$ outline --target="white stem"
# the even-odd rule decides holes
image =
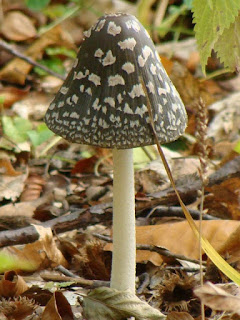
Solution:
[[[113,256],[111,278],[111,287],[122,291],[127,289],[135,293],[136,254],[135,220],[135,203],[134,180],[133,153],[133,149],[118,150],[114,149],[113,152],[114,172],[113,191]]]

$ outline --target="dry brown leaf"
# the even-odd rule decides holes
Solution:
[[[217,85],[210,87],[213,92],[209,92],[209,86],[208,82],[201,82],[196,78],[188,71],[187,67],[177,61],[170,61],[166,58],[162,59],[163,64],[167,71],[171,79],[178,91],[186,107],[191,107],[195,101],[199,99],[200,95],[207,105],[212,104],[215,100],[213,93],[219,92],[220,90]],[[188,88],[188,90],[185,89]]]
[[[36,174],[32,174],[27,178],[24,189],[21,195],[20,199],[21,203],[23,201],[32,201],[38,199],[43,190],[43,188],[46,182],[43,178],[42,176]]]
[[[68,41],[65,36],[64,32],[59,25],[49,30],[49,31],[44,34],[31,45],[24,53],[27,57],[28,56],[34,60],[40,59],[42,55],[45,48],[52,45],[59,45],[69,47],[73,47],[72,43]],[[30,72],[33,66],[26,62],[18,58],[15,58],[9,62],[0,72],[0,79],[9,82],[23,85],[29,72]]]
[[[201,287],[195,289],[194,292],[201,300],[204,304],[208,306],[214,310],[230,311],[231,312],[238,313],[240,316],[240,296],[235,296],[230,294],[216,285],[213,284],[209,282],[207,282]]]
[[[26,261],[28,261],[30,266],[32,270],[36,270],[42,268],[50,267],[54,267],[58,265],[62,265],[67,267],[68,263],[59,249],[58,249],[53,236],[51,228],[45,228],[41,226],[34,225],[34,226],[39,234],[39,240],[29,244],[25,245],[23,249],[19,249],[15,247],[7,247],[2,250],[5,253],[11,256],[15,256],[19,259]]]
[[[11,161],[9,159],[3,158],[5,159],[0,159],[0,170],[2,174],[9,176],[15,177],[21,175],[21,172],[15,170],[13,166],[12,165]]]
[[[240,254],[240,227],[238,227],[226,240],[222,245],[220,249],[219,248],[219,253],[224,256],[228,263],[234,265],[239,271],[240,269],[240,258],[239,260]]]
[[[163,247],[176,254],[184,255],[189,258],[195,259],[199,259],[199,244],[187,221],[180,222],[175,222],[158,225],[140,226],[136,228],[136,234],[137,244],[153,245]],[[206,238],[216,250],[220,249],[222,245],[228,238],[240,225],[240,221],[223,220],[225,221],[217,220],[212,221],[203,221],[202,226],[203,234]],[[160,266],[163,260],[159,254],[155,252],[151,252],[143,250],[137,250],[137,262],[142,263],[146,261],[149,261],[156,265]],[[104,248],[107,250],[111,250],[111,245],[109,244]]]
[[[226,180],[219,184],[214,185],[205,189],[211,194],[206,196],[205,209],[208,209],[208,213],[220,217],[226,217],[230,218],[234,220],[240,220],[240,205],[239,201],[240,191],[240,180],[240,177],[230,178]]]
[[[0,207],[0,215],[3,216],[7,217],[8,216],[14,217],[19,216],[32,217],[36,208],[38,204],[34,204],[34,202],[20,202],[16,203],[11,203]]]
[[[16,41],[22,41],[35,37],[37,33],[33,23],[31,19],[20,11],[10,11],[8,12],[7,12],[3,20],[1,27],[1,32],[4,36],[6,38],[9,40]]]
[[[44,320],[69,320],[74,319],[73,313],[70,305],[65,297],[62,292],[55,292],[50,300],[46,306],[41,319]]]
[[[22,294],[24,292],[29,288],[24,279],[20,276],[14,271],[7,271],[9,272],[5,272],[4,277],[1,279],[0,284],[0,296],[7,298],[18,296]]]
[[[8,108],[12,106],[13,103],[19,100],[28,94],[29,89],[24,89],[26,90],[16,88],[14,87],[7,86],[7,87],[0,88],[0,98],[4,100],[3,103],[4,108]]]
[[[28,175],[28,172],[13,176],[7,175],[0,175],[0,200],[7,199],[15,201],[20,195],[24,187],[24,183]]]

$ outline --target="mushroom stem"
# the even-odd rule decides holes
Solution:
[[[111,287],[122,291],[125,290],[129,290],[135,293],[136,254],[135,220],[135,203],[134,180],[133,153],[133,149],[128,149],[120,150],[114,149],[113,152],[114,172],[113,191],[113,254],[111,278]]]

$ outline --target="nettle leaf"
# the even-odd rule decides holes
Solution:
[[[222,35],[219,38],[214,47],[221,62],[224,63],[225,68],[229,68],[232,71],[239,70],[240,68],[240,17],[237,17],[237,18],[234,23],[231,24],[229,28],[224,30]]]
[[[83,298],[84,308],[84,317],[90,320],[96,320],[94,319],[103,320],[107,319],[110,320],[122,320],[130,317],[134,317],[138,320],[150,319],[157,320],[161,320],[166,318],[161,312],[142,301],[134,294],[128,291],[119,291],[115,289],[105,287],[101,287],[91,291],[88,295]]]
[[[234,23],[240,9],[240,0],[194,0],[193,3],[193,14],[194,20],[192,21],[196,24],[194,29],[196,33],[196,38],[200,53],[200,57],[203,70],[204,72],[207,62],[208,58],[211,54],[211,52],[220,36],[223,34],[224,30],[229,28],[232,23]]]

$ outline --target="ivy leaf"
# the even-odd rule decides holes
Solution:
[[[196,38],[200,53],[200,57],[203,71],[204,72],[207,62],[208,58],[211,54],[211,52],[219,38],[223,34],[224,30],[229,28],[232,23],[234,23],[240,9],[240,0],[194,0],[193,3],[193,14],[195,26]]]
[[[92,291],[86,296],[83,298],[84,308],[84,317],[90,320],[96,320],[94,319],[103,320],[107,319],[110,320],[122,320],[133,316],[138,320],[143,320],[147,319],[151,320],[162,320],[166,318],[161,312],[142,301],[135,295],[128,291],[119,291],[115,289],[105,287],[101,287]]]
[[[215,45],[215,50],[222,63],[224,63],[225,68],[229,68],[231,71],[240,70],[240,17],[237,17],[237,18],[234,23],[231,24],[229,28],[224,30],[222,35],[219,38]]]

